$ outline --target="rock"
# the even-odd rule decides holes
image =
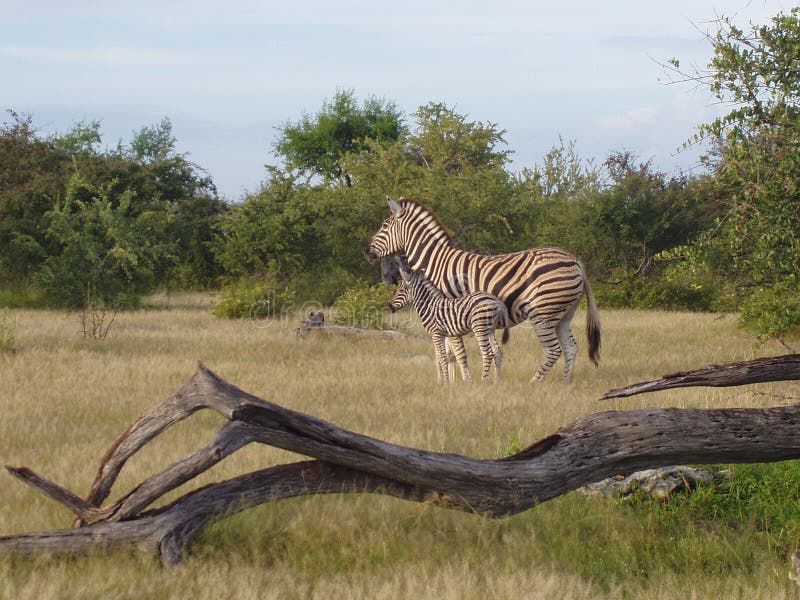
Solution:
[[[728,476],[727,472],[703,468],[695,468],[687,466],[671,466],[654,469],[649,469],[636,472],[626,477],[620,476],[611,477],[598,482],[586,485],[579,489],[586,495],[612,495],[620,497],[625,497],[637,492],[648,495],[657,500],[664,501],[669,499],[673,494],[689,492],[696,488],[698,484],[709,484],[718,479]]]

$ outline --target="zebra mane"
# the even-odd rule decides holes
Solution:
[[[405,209],[411,210],[416,213],[417,219],[421,215],[429,215],[437,228],[444,234],[445,238],[448,243],[452,242],[452,238],[449,232],[443,225],[435,213],[424,205],[416,200],[410,198],[402,197],[399,200],[399,204]]]

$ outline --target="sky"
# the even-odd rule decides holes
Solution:
[[[413,127],[413,112],[428,102],[442,102],[472,120],[499,126],[512,153],[511,171],[535,166],[559,140],[574,141],[579,156],[601,163],[612,151],[630,151],[667,173],[697,169],[699,150],[676,152],[701,123],[708,122],[723,110],[708,91],[689,84],[667,83],[662,65],[674,57],[684,66],[707,66],[713,51],[704,34],[716,32],[715,19],[724,14],[741,26],[763,22],[794,5],[787,0],[673,0],[667,1],[527,0],[329,0],[271,1],[219,0],[0,0],[0,109],[30,114],[43,135],[64,133],[80,122],[100,121],[105,146],[129,142],[135,132],[169,117],[180,153],[209,173],[223,198],[235,202],[258,190],[266,175],[264,164],[278,164],[273,147],[279,128],[308,114],[313,115],[339,90],[352,90],[359,100],[373,96],[396,103]]]

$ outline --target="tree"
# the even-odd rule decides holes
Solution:
[[[133,193],[129,190],[119,195],[109,192],[109,186],[95,185],[76,173],[71,180],[64,201],[57,203],[49,214],[50,224],[47,233],[58,247],[45,261],[39,276],[41,283],[52,300],[62,306],[72,308],[112,307],[119,308],[135,304],[139,295],[152,289],[157,282],[156,275],[161,263],[174,259],[174,244],[168,241],[165,234],[170,217],[165,211],[152,210],[131,214]]]
[[[348,174],[341,169],[340,160],[346,153],[367,151],[370,147],[367,140],[373,140],[382,145],[390,144],[398,139],[404,131],[402,112],[392,103],[371,96],[360,104],[352,91],[337,91],[332,100],[324,102],[320,111],[314,117],[305,113],[297,123],[288,122],[280,131],[274,147],[277,154],[283,158],[289,170],[296,170],[307,177],[320,176],[327,183],[343,180],[348,187],[352,182]]]
[[[736,27],[728,17],[719,18],[717,34],[707,37],[715,52],[706,72],[681,73],[678,61],[671,61],[673,72],[707,87],[719,101],[732,107],[729,112],[708,124],[701,125],[697,138],[711,140],[712,150],[706,159],[714,174],[715,192],[725,211],[718,223],[689,254],[696,261],[704,261],[737,284],[741,321],[764,336],[781,336],[800,324],[800,146],[800,8],[794,8],[788,13],[779,13],[766,25],[751,25],[749,32]]]
[[[431,170],[440,170],[446,175],[454,174],[468,167],[479,168],[502,168],[507,165],[511,151],[499,149],[506,144],[503,138],[505,130],[499,129],[497,124],[468,120],[466,115],[461,115],[445,104],[431,102],[419,108],[414,115],[417,120],[417,128],[408,141],[408,152],[416,162]]]
[[[134,161],[146,164],[164,161],[174,154],[176,140],[172,133],[172,123],[168,117],[163,117],[159,124],[142,127],[138,132],[134,132],[134,136],[129,145],[129,154]]]
[[[62,187],[60,174],[63,162],[55,152],[52,144],[38,135],[30,115],[21,114],[8,110],[12,122],[3,124],[0,128],[0,281],[17,283],[30,281],[48,253],[48,244],[44,234],[43,216],[52,205],[52,198],[60,193]]]

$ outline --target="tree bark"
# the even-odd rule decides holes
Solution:
[[[200,365],[194,376],[172,396],[136,421],[105,454],[86,500],[24,468],[6,467],[12,474],[75,512],[77,528],[0,537],[0,554],[65,555],[117,548],[140,548],[159,553],[166,566],[180,562],[184,549],[200,528],[211,522],[265,502],[312,494],[343,493],[377,493],[497,517],[511,515],[613,474],[625,475],[644,468],[696,462],[766,462],[800,458],[800,405],[761,409],[651,409],[601,412],[581,419],[512,456],[494,459],[479,459],[400,446],[348,431],[322,420],[270,403],[244,392]],[[214,409],[229,419],[209,445],[148,479],[113,504],[102,506],[126,461],[165,429],[201,409]],[[316,459],[275,466],[202,487],[165,506],[146,510],[159,498],[251,442],[267,444]]]
[[[348,326],[336,325],[308,325],[304,324],[295,330],[295,333],[300,336],[315,332],[322,334],[336,334],[361,337],[370,337],[388,339],[406,338],[411,336],[403,332],[389,329],[384,330],[360,328]]]
[[[726,364],[721,366],[711,365],[706,368],[667,375],[658,380],[637,383],[626,387],[607,391],[601,399],[610,399],[630,396],[642,393],[692,386],[726,387],[774,381],[800,380],[800,354],[789,354],[780,356]]]

